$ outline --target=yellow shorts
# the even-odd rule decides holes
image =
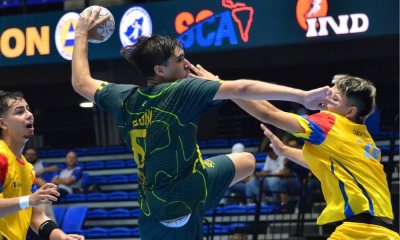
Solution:
[[[398,240],[400,239],[399,234],[384,227],[376,225],[370,224],[351,222],[344,222],[344,223],[336,228],[336,229],[328,239],[329,240],[346,240],[350,239],[359,240]]]

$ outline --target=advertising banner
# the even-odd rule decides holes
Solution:
[[[96,44],[90,43],[89,52],[89,60],[100,60],[121,58],[119,52],[122,46],[135,43],[139,36],[153,34],[167,34],[176,37],[183,42],[187,53],[218,51],[227,51],[234,49],[259,48],[300,44],[312,44],[316,42],[344,41],[357,39],[399,34],[399,1],[392,0],[370,1],[361,0],[345,1],[321,0],[262,0],[204,0],[200,1],[188,0],[183,0],[133,5],[128,5],[108,8],[113,15],[116,23],[113,36],[104,43]],[[20,65],[58,63],[71,61],[74,42],[74,30],[78,20],[80,11],[74,12],[57,12],[0,17],[0,67]]]

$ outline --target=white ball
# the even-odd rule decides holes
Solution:
[[[111,15],[109,19],[98,26],[97,31],[98,34],[103,37],[103,40],[98,40],[92,39],[88,40],[89,42],[94,43],[100,43],[104,42],[110,38],[114,31],[115,27],[115,23],[114,18],[110,11],[107,9],[103,7],[94,5],[95,6],[91,6],[92,8],[92,15],[96,10],[96,9],[100,7],[101,9],[100,11],[97,19],[100,19],[108,15]],[[88,12],[88,8],[86,8],[83,12],[86,17]]]

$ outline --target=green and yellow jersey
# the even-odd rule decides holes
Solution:
[[[154,217],[159,220],[169,220],[178,218],[192,213],[201,201],[204,201],[207,195],[206,177],[205,167],[197,145],[197,119],[203,114],[220,106],[223,101],[212,101],[222,82],[192,78],[188,78],[171,83],[158,84],[147,87],[139,87],[132,85],[120,85],[108,83],[102,84],[95,93],[95,104],[117,118],[118,125],[126,144],[132,149],[134,158],[138,165],[138,176],[139,180],[138,195],[138,200],[143,214]]]

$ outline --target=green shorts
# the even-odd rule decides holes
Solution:
[[[226,191],[229,187],[235,175],[235,167],[231,159],[223,154],[206,160],[204,162],[206,167],[207,195],[205,202],[199,203],[199,207],[192,213],[190,219],[184,226],[176,228],[167,227],[158,221],[141,213],[139,219],[139,229],[141,240],[176,240],[180,239],[203,240],[203,220],[206,212],[213,209],[218,206]]]

